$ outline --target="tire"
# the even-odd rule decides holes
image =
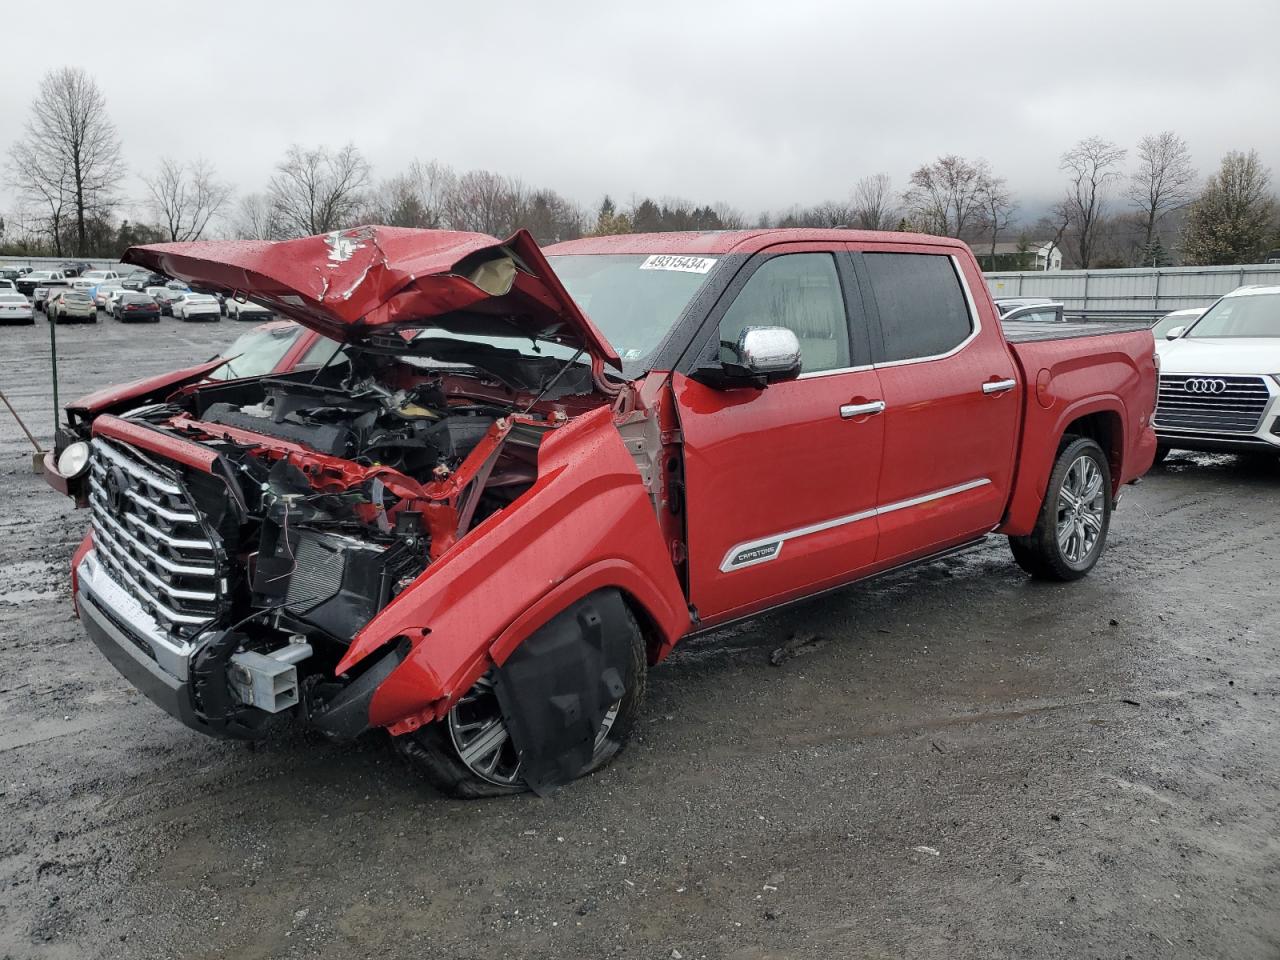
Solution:
[[[1065,582],[1080,579],[1089,573],[1104,551],[1112,509],[1112,492],[1109,465],[1103,449],[1091,438],[1068,438],[1058,453],[1035,528],[1028,537],[1009,537],[1011,550],[1018,565],[1035,579]],[[1098,492],[1078,507],[1068,502],[1073,493],[1094,491]],[[1059,532],[1066,533],[1065,542]]]
[[[453,724],[462,705],[462,700],[445,720],[428,724],[410,733],[393,738],[394,747],[434,788],[447,795],[464,799],[492,798],[527,792],[530,788],[523,780],[517,779],[502,782],[502,778],[486,776],[464,762],[453,733]],[[611,721],[607,718],[598,736],[592,761],[575,776],[579,778],[604,768],[621,752],[632,734],[644,700],[647,680],[647,661],[644,637],[632,613],[618,597],[624,611],[629,646],[626,690]],[[490,673],[485,675],[467,695],[475,703],[484,704],[486,698],[497,704]],[[507,736],[499,750],[506,750],[517,765],[515,771],[518,776],[518,759]],[[603,591],[598,596],[617,592]],[[491,755],[482,754],[480,761]]]
[[[1156,450],[1152,465],[1154,467],[1163,464],[1170,453],[1172,448],[1163,444],[1158,444]]]

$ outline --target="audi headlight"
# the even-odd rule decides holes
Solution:
[[[67,446],[57,458],[57,470],[63,477],[74,479],[83,475],[89,467],[90,447],[88,443],[81,441],[77,441]]]

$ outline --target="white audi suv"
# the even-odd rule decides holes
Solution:
[[[1245,286],[1225,295],[1189,326],[1170,329],[1158,347],[1161,362],[1158,405],[1153,419],[1159,445],[1157,463],[1173,448],[1243,453],[1256,452],[1280,454],[1280,286]]]

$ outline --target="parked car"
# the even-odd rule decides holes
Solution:
[[[18,292],[14,281],[6,278],[0,278],[0,293],[5,291],[17,293]]]
[[[1155,428],[1159,443],[1158,462],[1172,449],[1280,454],[1280,286],[1245,286],[1222,297],[1187,327],[1174,327],[1165,333],[1166,340],[1160,345],[1161,366],[1159,400],[1155,416]]]
[[[79,275],[81,279],[91,280],[95,284],[107,281],[115,281],[121,279],[117,271],[108,269],[91,269],[83,272]]]
[[[0,290],[0,323],[7,324],[34,324],[34,312],[31,304],[26,297],[14,290]]]
[[[36,288],[40,286],[63,283],[66,279],[64,274],[60,271],[40,270],[42,271],[31,271],[15,280],[15,285],[20,292],[29,297],[33,296]]]
[[[273,318],[273,312],[266,306],[246,300],[227,297],[225,301],[226,314],[228,318],[233,320],[265,322]]]
[[[635,728],[648,665],[663,660],[681,638],[886,571],[954,553],[998,532],[1009,536],[1014,559],[1034,577],[1070,581],[1088,574],[1102,554],[1116,497],[1151,465],[1156,366],[1150,329],[1043,324],[1007,339],[970,248],[956,240],[843,230],[785,230],[610,236],[540,248],[525,230],[502,242],[474,234],[371,227],[261,246],[221,243],[135,247],[124,258],[207,287],[233,275],[250,297],[345,345],[341,366],[210,383],[221,359],[77,401],[45,467],[51,483],[89,502],[91,529],[72,559],[74,597],[86,634],[139,690],[192,729],[226,737],[259,737],[281,713],[338,737],[382,728],[431,782],[462,797],[548,790],[609,763]],[[333,293],[316,297],[317,270]]]
[[[46,316],[51,323],[65,321],[97,322],[97,307],[87,292],[71,289],[57,290],[52,294],[46,305]]]
[[[141,291],[154,286],[163,286],[167,278],[144,271],[135,271],[122,279],[121,283],[126,289],[134,291]]]
[[[160,308],[155,299],[143,293],[128,291],[122,291],[111,301],[109,313],[116,319],[122,322],[159,322],[161,314]]]
[[[1159,348],[1162,340],[1170,339],[1167,335],[1176,328],[1180,328],[1179,333],[1181,333],[1204,314],[1207,308],[1190,308],[1171,312],[1160,319],[1151,328]],[[1177,339],[1176,335],[1171,339]]]
[[[68,278],[77,277],[90,270],[94,269],[91,263],[81,261],[69,261],[61,263],[58,269]]]
[[[173,303],[183,295],[182,291],[163,286],[147,288],[145,292],[155,300],[163,314],[172,316]]]
[[[179,292],[178,296],[170,302],[170,313],[177,319],[185,321],[218,321],[221,316],[221,308],[216,298],[211,295],[188,292]]]
[[[105,313],[109,316],[114,317],[117,304],[122,296],[127,293],[133,293],[133,291],[123,289],[114,291],[109,294],[103,308]],[[147,297],[154,305],[154,298]],[[157,306],[157,318],[159,315],[159,310]],[[144,294],[138,294],[142,296],[147,296]]]
[[[1014,310],[1026,307],[1049,305],[1055,302],[1048,298],[1026,297],[1018,297],[1014,298],[997,298],[993,301],[1002,318]]]
[[[39,310],[45,310],[47,302],[50,296],[69,288],[69,281],[64,278],[51,278],[39,282],[31,294],[31,300],[35,308]]]
[[[12,282],[20,278],[23,274],[21,270],[17,268],[0,268],[0,278]]]
[[[1064,304],[1057,302],[1045,302],[1041,303],[1013,306],[1001,314],[1001,321],[1007,323],[1018,321],[1036,323],[1060,323],[1065,322],[1064,313]]]
[[[98,284],[92,289],[91,294],[98,309],[105,310],[112,294],[122,292],[124,288],[120,282],[116,281],[105,281]]]

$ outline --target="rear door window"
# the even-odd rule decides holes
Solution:
[[[947,354],[966,340],[973,331],[973,321],[953,260],[947,255],[883,253],[867,252],[863,257],[879,315],[883,344],[879,363],[929,358]]]

